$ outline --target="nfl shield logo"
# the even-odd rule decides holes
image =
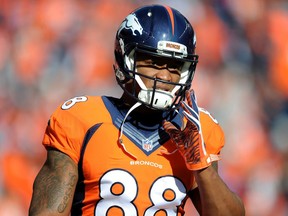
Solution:
[[[152,150],[153,148],[152,141],[147,139],[146,140],[142,140],[142,148],[148,152]]]

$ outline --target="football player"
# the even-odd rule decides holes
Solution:
[[[122,98],[103,96],[79,96],[68,100],[59,106],[51,116],[43,140],[43,144],[47,150],[47,158],[35,180],[33,188],[33,195],[28,215],[55,215],[138,216],[175,216],[184,215],[185,202],[190,198],[200,215],[244,216],[244,208],[241,199],[227,187],[217,172],[217,162],[220,158],[220,152],[224,144],[224,134],[218,122],[203,108],[198,107],[196,96],[191,86],[198,60],[198,56],[195,51],[196,45],[196,38],[194,30],[186,18],[178,11],[168,6],[156,5],[148,5],[137,9],[128,15],[121,24],[116,34],[115,47],[115,61],[114,68],[117,81],[123,90]]]

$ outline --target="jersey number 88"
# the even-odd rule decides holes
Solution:
[[[95,215],[97,216],[104,215],[108,215],[109,208],[116,207],[120,208],[125,216],[138,216],[137,208],[133,202],[137,196],[138,191],[137,182],[133,176],[129,172],[119,169],[111,170],[104,174],[100,181],[100,194],[101,200],[97,204],[95,210]],[[144,216],[154,216],[159,210],[165,211],[167,216],[177,216],[177,208],[182,202],[186,195],[186,190],[182,182],[178,179],[172,176],[164,176],[157,179],[152,185],[149,191],[149,194],[152,205],[145,210]],[[114,194],[112,188],[116,184],[121,184],[123,188],[122,192],[118,194]],[[173,199],[165,199],[164,193],[168,191],[173,192]]]

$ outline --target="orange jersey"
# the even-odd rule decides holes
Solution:
[[[106,97],[81,96],[67,101],[55,111],[51,117],[44,136],[43,143],[45,147],[53,147],[68,155],[78,164],[79,172],[79,178],[74,197],[71,215],[103,215],[148,216],[161,215],[174,216],[183,214],[182,209],[187,196],[187,192],[193,188],[195,181],[192,171],[188,170],[182,157],[163,129],[160,124],[156,127],[147,129],[131,122],[128,117],[125,122],[122,139],[123,147],[118,141],[121,125],[125,115],[117,107],[115,101],[120,100]],[[202,110],[200,116],[203,134],[207,152],[211,154],[219,154],[224,144],[224,135],[221,128],[208,112]],[[179,114],[172,120],[180,126],[182,121]],[[170,152],[164,155],[163,151]]]

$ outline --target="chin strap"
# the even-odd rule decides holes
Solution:
[[[141,105],[141,102],[138,102],[136,103],[129,109],[122,122],[120,128],[120,133],[118,139],[118,141],[122,148],[126,153],[132,157],[133,157],[134,160],[137,160],[137,157],[128,151],[126,148],[122,138],[124,128],[124,124],[127,118],[131,112]]]

